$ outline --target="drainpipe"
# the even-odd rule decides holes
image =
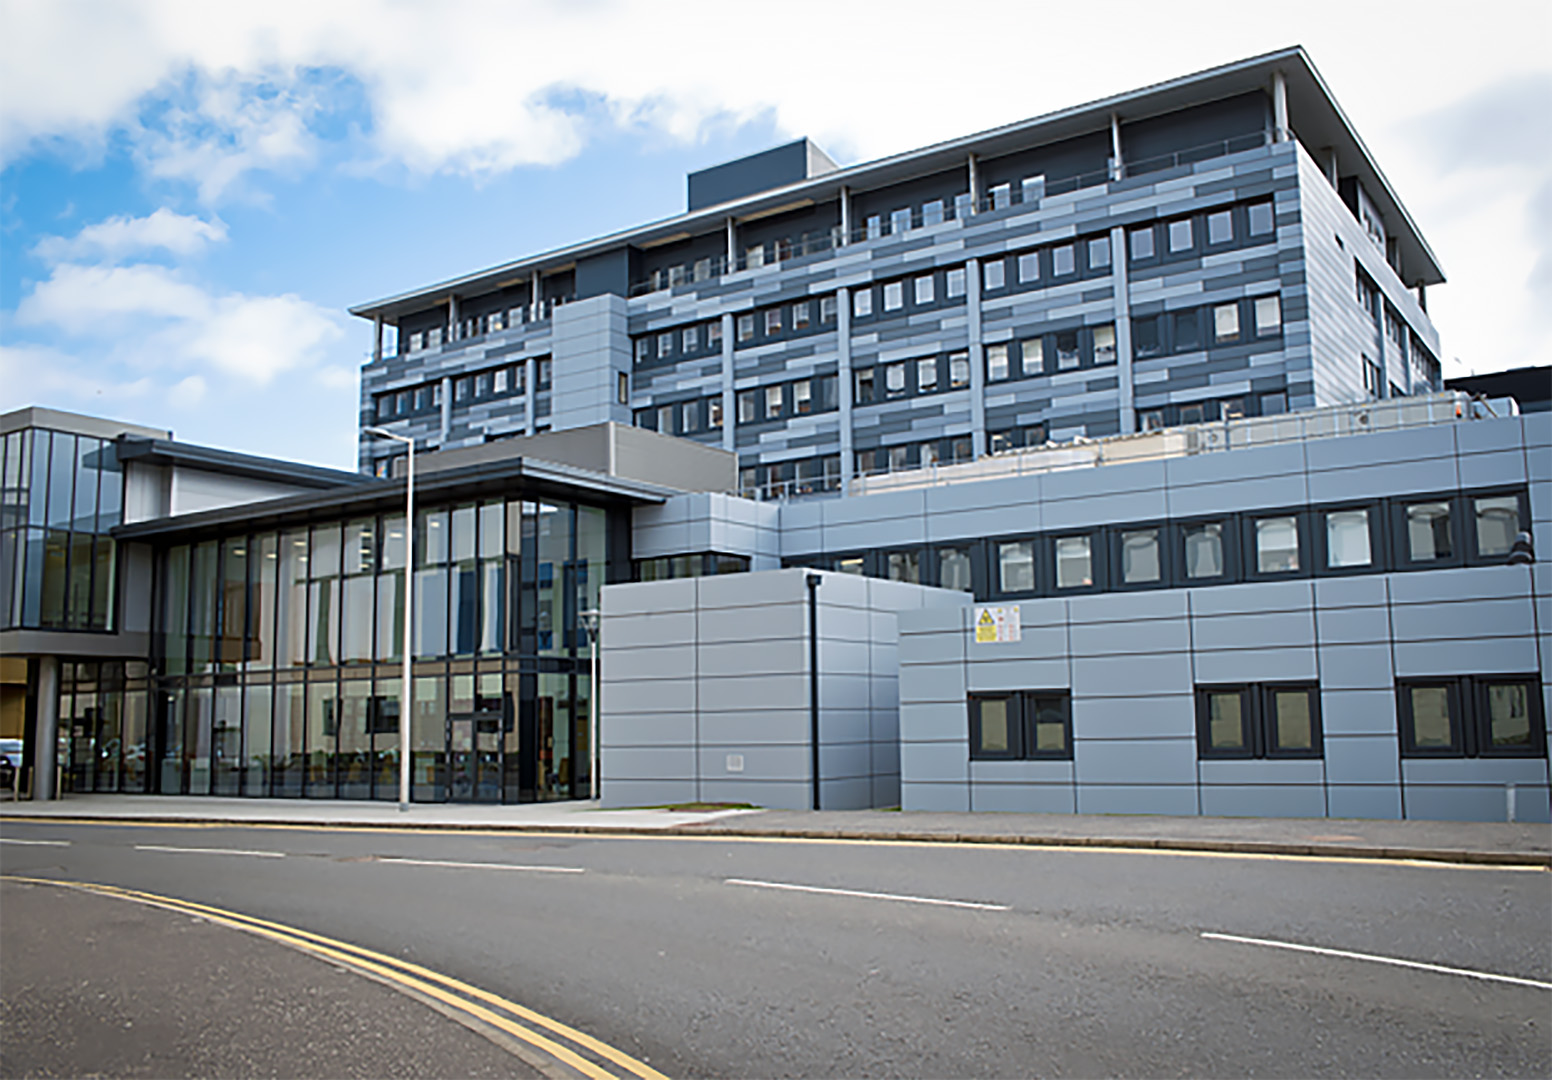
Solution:
[[[809,698],[811,757],[811,792],[812,810],[821,810],[820,765],[820,734],[818,644],[817,619],[817,591],[822,581],[822,575],[811,573],[805,576],[808,591],[809,673]]]

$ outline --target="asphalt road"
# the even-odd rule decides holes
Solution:
[[[1539,870],[1132,852],[808,841],[530,836],[277,828],[111,826],[4,822],[0,867],[7,874],[110,883],[256,915],[419,962],[579,1028],[676,1077],[1146,1075],[1326,1076],[1549,1075],[1552,1064],[1552,874]]]

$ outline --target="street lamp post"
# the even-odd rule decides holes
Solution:
[[[414,465],[415,443],[413,436],[401,435],[378,427],[366,428],[364,433],[407,444],[404,592],[404,620],[402,650],[402,671],[399,716],[400,768],[399,783],[399,811],[404,812],[409,809],[411,784],[411,751],[410,747],[413,602],[412,578],[414,571]]]
[[[589,637],[590,649],[590,699],[589,720],[590,776],[590,798],[597,801],[601,796],[601,779],[600,775],[601,755],[599,744],[601,689],[598,681],[599,659],[599,633],[601,626],[601,612],[595,608],[579,612]]]

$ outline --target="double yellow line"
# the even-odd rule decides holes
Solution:
[[[198,917],[277,942],[381,980],[434,1002],[454,1014],[474,1020],[521,1042],[528,1049],[566,1069],[542,1070],[554,1076],[566,1075],[567,1068],[593,1080],[669,1080],[657,1070],[591,1036],[482,989],[412,963],[297,928],[193,902],[110,885],[5,875],[0,880],[37,885],[61,886],[145,904]]]

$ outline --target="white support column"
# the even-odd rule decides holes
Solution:
[[[58,734],[59,662],[56,656],[46,655],[38,657],[38,672],[36,692],[36,741],[34,745],[32,791],[33,800],[48,801],[58,796],[55,783]],[[148,760],[147,767],[153,767]]]
[[[453,391],[453,379],[449,376],[444,376],[441,381],[441,409],[439,446],[445,446],[450,434],[451,426],[451,415]]]
[[[450,295],[448,299],[448,314],[449,322],[447,338],[449,342],[461,339],[460,314],[457,296]]]
[[[1125,177],[1122,149],[1119,115],[1112,111],[1110,118],[1110,125],[1112,152],[1110,167],[1110,177],[1112,181],[1118,181]]]
[[[537,368],[536,358],[530,357],[525,360],[524,374],[525,384],[525,434],[529,436],[536,434],[536,390]]]
[[[1272,75],[1273,125],[1273,141],[1278,143],[1287,141],[1290,137],[1286,81],[1282,70],[1275,70]]]
[[[725,273],[732,273],[738,268],[737,253],[737,236],[735,220],[729,216],[725,221],[726,251],[726,262]]]
[[[381,363],[383,356],[383,335],[384,323],[381,313],[374,315],[374,332],[373,363]]]
[[[972,455],[977,460],[986,453],[985,374],[980,301],[981,295],[981,276],[978,262],[972,259],[965,264],[967,329],[970,370],[970,387]]]
[[[855,456],[853,434],[853,382],[850,326],[851,318],[851,289],[843,287],[837,290],[837,331],[839,435],[840,474],[842,496],[850,494],[855,467]]]
[[[851,195],[848,187],[842,186],[839,193],[840,213],[840,227],[841,231],[840,246],[844,246],[850,243],[852,227],[851,222]]]
[[[736,398],[734,386],[734,315],[725,312],[721,317],[722,342],[721,347],[721,395],[723,414],[723,449],[729,452],[736,452]]]
[[[530,321],[537,321],[540,317],[542,298],[542,280],[540,271],[536,269],[532,276],[530,291]]]
[[[1339,186],[1339,163],[1337,151],[1334,147],[1327,147],[1326,152],[1326,176],[1333,190],[1337,190]]]
[[[967,154],[967,175],[969,187],[970,203],[970,213],[973,215],[978,212],[980,197],[980,180],[978,170],[978,163],[975,153]]]
[[[1110,235],[1113,283],[1118,375],[1118,416],[1120,433],[1128,434],[1136,431],[1136,418],[1132,339],[1129,312],[1129,278],[1126,254],[1124,226],[1112,227]]]

